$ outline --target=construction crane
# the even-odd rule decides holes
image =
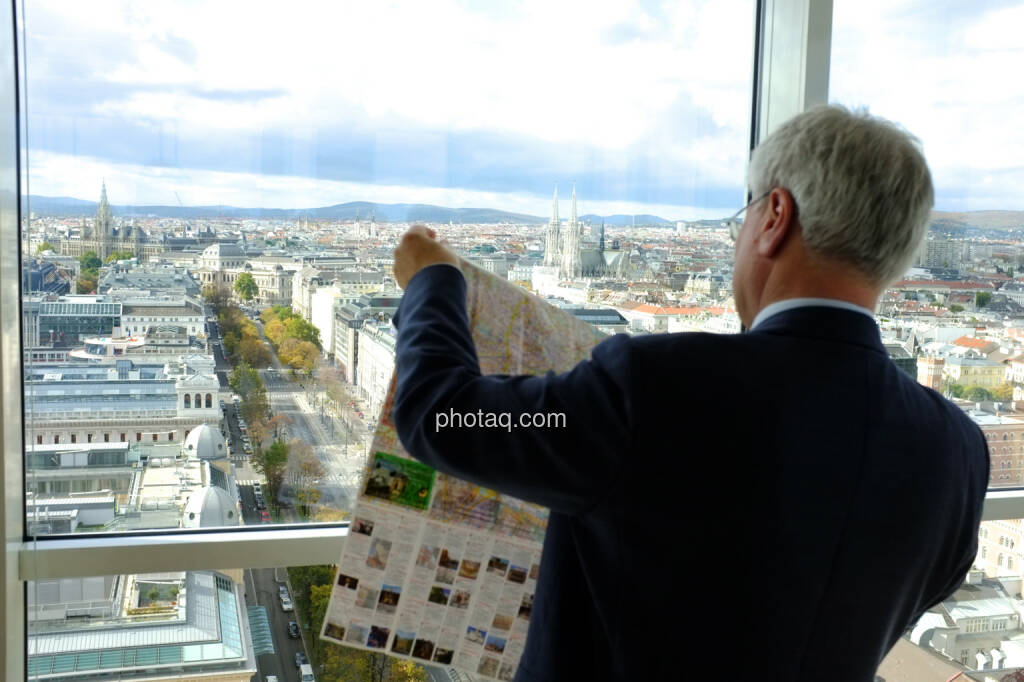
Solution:
[[[194,231],[191,224],[184,215],[184,207],[179,195],[175,189],[174,193],[178,202],[179,206],[183,212],[182,216],[185,221],[186,233]]]

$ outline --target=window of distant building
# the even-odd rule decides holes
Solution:
[[[70,442],[74,444],[75,443],[77,442],[77,438],[76,434],[71,434],[70,439],[71,439]]]

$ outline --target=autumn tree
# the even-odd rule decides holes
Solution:
[[[264,328],[264,334],[269,341],[276,347],[280,345],[284,339],[285,326],[283,322],[273,317],[269,322],[265,323]]]
[[[281,362],[295,369],[311,374],[319,359],[319,348],[309,341],[301,341],[294,338],[286,338],[278,349],[278,357]]]
[[[299,509],[303,515],[308,517],[310,506],[318,503],[323,495],[318,487],[318,481],[327,473],[310,444],[299,439],[292,439],[289,443],[289,468],[293,477]]]
[[[270,365],[271,359],[270,351],[262,341],[257,338],[245,335],[238,344],[238,352],[241,356],[241,360],[248,365],[255,368],[264,368]]]
[[[990,391],[992,395],[992,399],[998,401],[1005,402],[1013,400],[1013,392],[1014,388],[1012,384],[1008,383],[1004,383],[999,386],[994,388]]]
[[[81,265],[79,276],[76,282],[76,293],[83,294],[93,293],[97,291],[99,274],[99,269],[102,265],[102,262],[95,252],[90,250],[82,254],[79,258],[80,267]]]
[[[202,288],[201,295],[206,302],[219,311],[221,307],[225,305],[230,299],[230,290],[224,285],[220,283],[209,283]]]

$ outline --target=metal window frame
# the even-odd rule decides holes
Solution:
[[[26,672],[26,581],[68,577],[154,571],[227,568],[254,568],[290,565],[333,563],[339,555],[348,529],[343,525],[228,530],[197,533],[150,533],[24,540],[24,499],[21,334],[0,334],[0,438],[5,452],[19,455],[4,457],[0,468],[0,525],[4,533],[4,553],[0,568],[4,584],[0,591],[0,658],[4,680],[23,680]],[[756,7],[754,71],[751,116],[751,149],[783,120],[809,107],[827,101],[831,34],[832,0],[758,0]],[[18,17],[21,0],[12,0],[0,21],[0,79],[9,85],[0,89],[0,108],[9,112],[0,118],[0,244],[19,244],[18,249],[0,249],[0,324],[4,330],[21,329],[20,256],[21,137]],[[985,520],[1024,518],[1024,489],[989,491],[983,516]],[[719,496],[728,504],[728,490],[723,490]]]

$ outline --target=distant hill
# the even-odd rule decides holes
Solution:
[[[618,214],[607,216],[601,216],[594,214],[587,214],[580,217],[583,222],[599,223],[603,220],[606,226],[615,226],[620,227],[636,225],[637,226],[647,226],[670,227],[674,226],[674,222],[660,217],[647,214],[629,215]]]
[[[381,222],[398,222],[417,221],[430,222],[493,223],[506,222],[527,224],[544,222],[546,218],[486,208],[451,208],[420,204],[378,204],[370,202],[350,202],[331,206],[303,209],[249,208],[224,205],[200,206],[132,205],[111,205],[112,212],[118,216],[154,216],[185,219],[214,218],[319,219],[348,220],[360,219],[368,220],[372,217]],[[66,216],[90,215],[96,211],[97,202],[65,197],[34,196],[30,197],[29,210],[37,215]]]
[[[1024,211],[985,210],[987,211],[957,212],[950,212],[932,211],[932,227],[948,229],[953,228],[975,228],[985,230],[1016,230],[1024,229]]]
[[[358,201],[330,206],[304,209],[250,208],[221,205],[205,206],[111,205],[113,213],[118,216],[154,216],[184,219],[249,218],[278,219],[291,219],[368,220],[372,217],[381,222],[407,222],[418,221],[436,223],[507,223],[530,224],[546,223],[549,218],[486,208],[453,208],[422,204],[386,204]],[[31,195],[29,209],[37,215],[58,216],[83,216],[95,213],[98,202],[66,197],[52,197]],[[585,222],[598,223],[603,220],[608,226],[626,226],[634,224],[634,216],[623,215],[601,216],[590,214],[580,217]],[[635,225],[672,226],[672,222],[653,215],[636,215]]]

